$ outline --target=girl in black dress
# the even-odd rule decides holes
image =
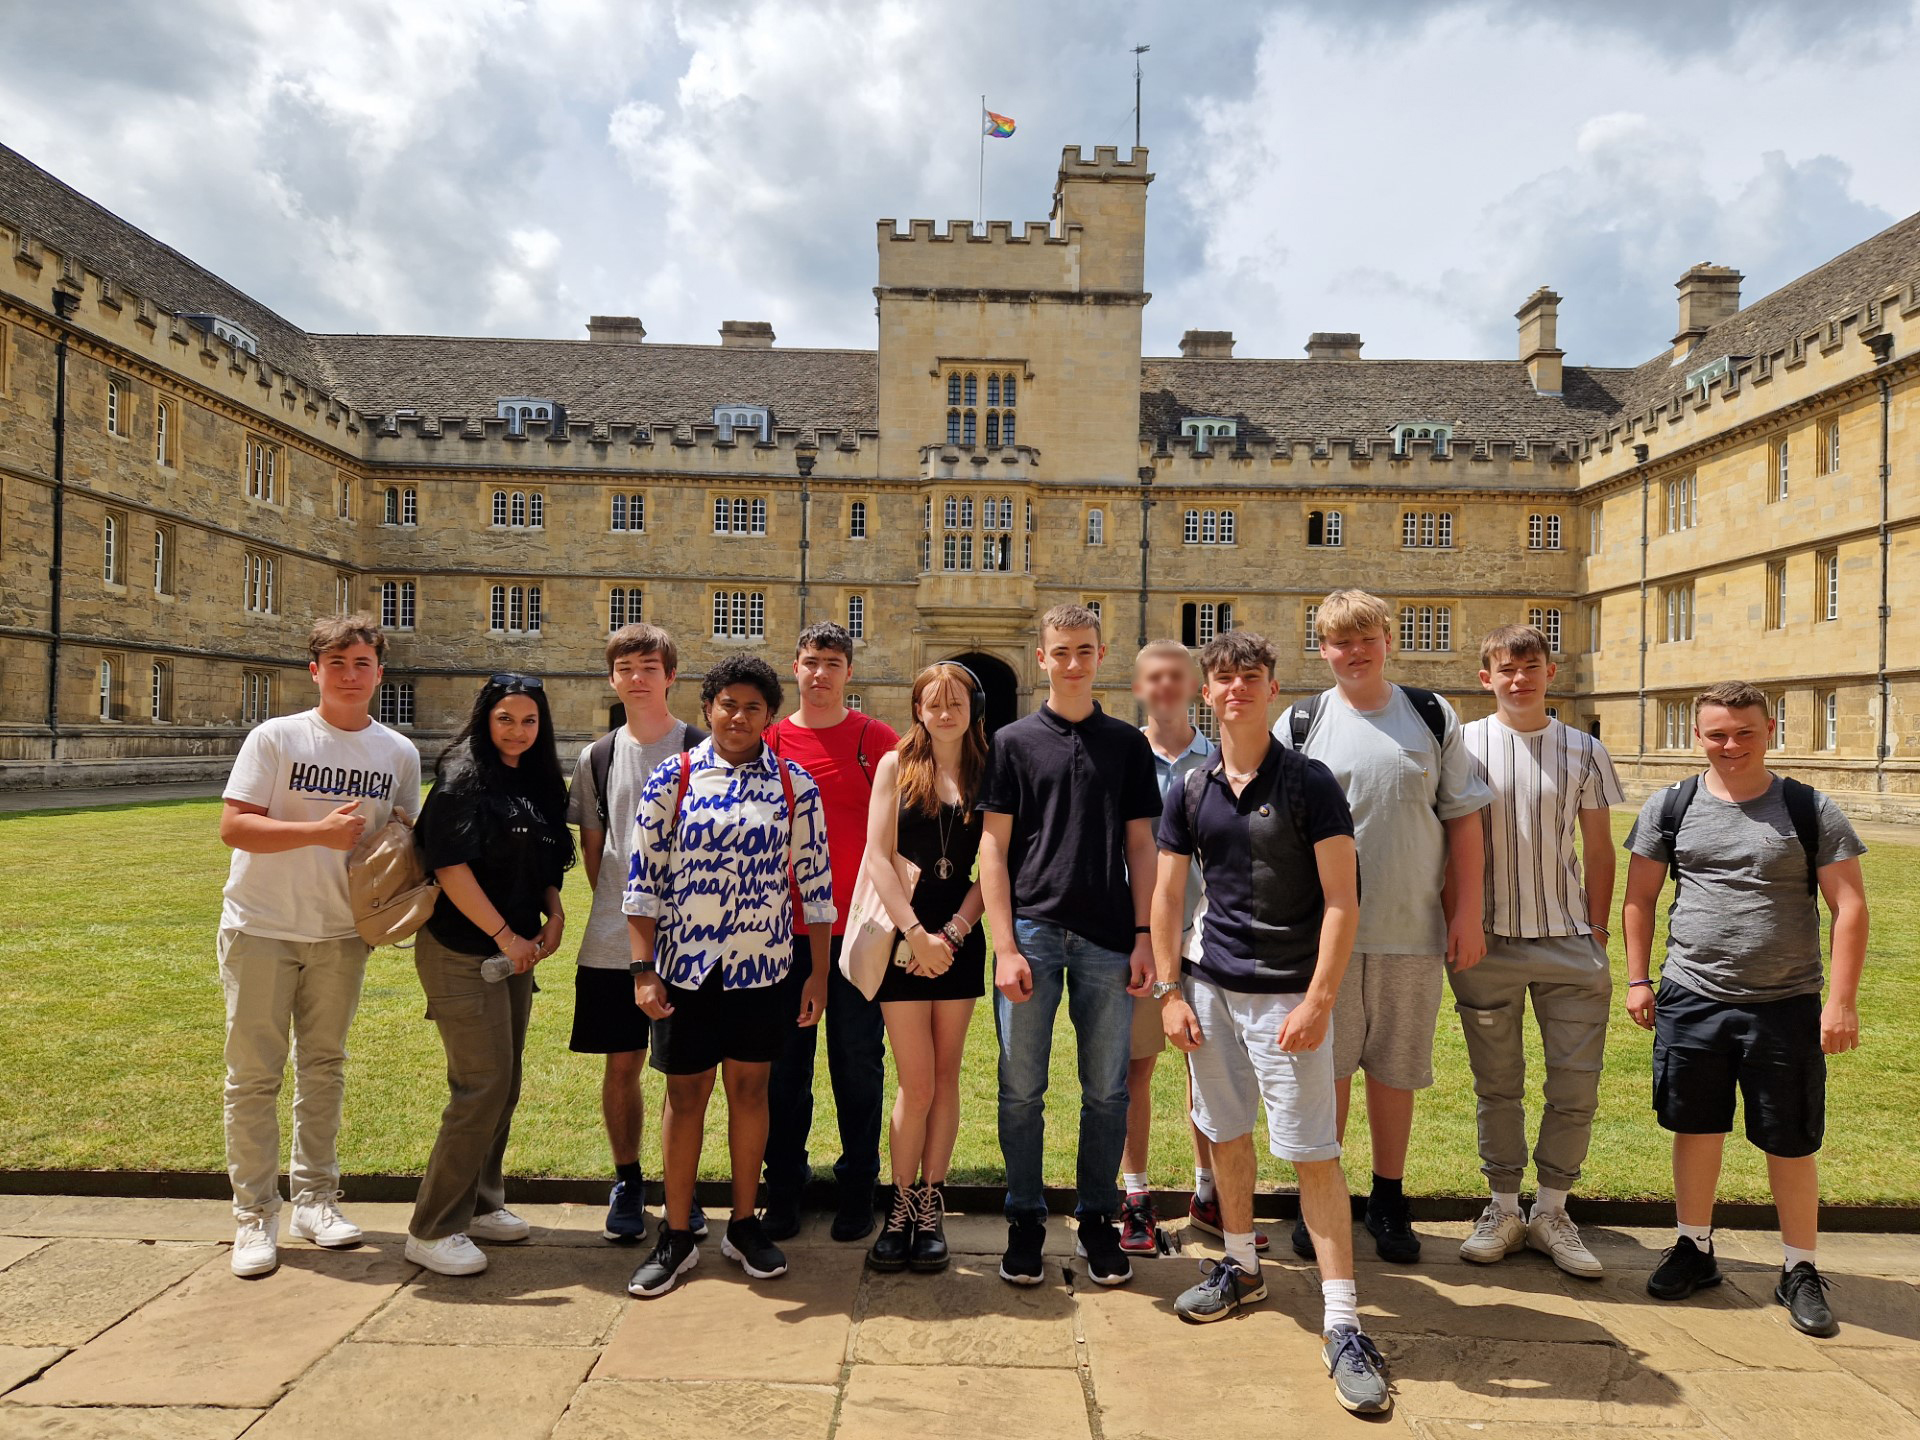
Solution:
[[[985,990],[985,945],[977,926],[984,903],[973,870],[982,826],[974,808],[987,754],[978,680],[964,665],[942,661],[920,672],[912,691],[913,725],[895,750],[882,759],[874,777],[866,860],[878,894],[901,933],[894,959],[877,993],[900,1082],[890,1121],[890,1149],[895,1195],[889,1218],[868,1254],[868,1265],[879,1271],[938,1271],[948,1264],[942,1191],[958,1132],[961,1061],[973,1007]],[[910,896],[894,863],[896,855],[919,866],[920,876]]]

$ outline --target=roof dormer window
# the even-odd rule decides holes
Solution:
[[[1432,441],[1434,456],[1443,456],[1447,454],[1453,434],[1453,427],[1450,423],[1423,422],[1402,422],[1388,428],[1393,442],[1393,452],[1396,457],[1409,454],[1411,441],[1419,438]]]
[[[1685,377],[1685,388],[1698,389],[1703,397],[1715,380],[1724,380],[1730,377],[1735,356],[1724,355],[1687,373]]]
[[[258,355],[258,338],[245,327],[226,317],[209,313],[184,315],[182,318],[216,338],[224,341],[237,350],[252,355]]]
[[[771,442],[772,417],[769,408],[763,405],[728,404],[713,407],[713,422],[722,440],[753,439],[763,443]]]
[[[507,421],[507,433],[514,435],[525,434],[527,425],[534,420],[552,423],[556,408],[551,400],[528,397],[507,397],[497,400],[497,415]]]
[[[1181,418],[1179,434],[1192,438],[1194,442],[1193,448],[1195,453],[1207,453],[1211,439],[1234,439],[1237,435],[1237,421],[1231,418],[1204,416],[1190,416]]]

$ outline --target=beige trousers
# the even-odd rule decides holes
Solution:
[[[347,1034],[358,1007],[370,947],[358,938],[305,942],[257,936],[225,927],[218,934],[218,960],[226,1007],[224,1126],[227,1158],[236,1219],[272,1218],[281,1204],[278,1099],[291,1047],[295,1078],[290,1183],[294,1203],[333,1198],[339,1191],[338,1135],[342,1116]]]

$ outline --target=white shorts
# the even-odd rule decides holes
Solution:
[[[1271,1154],[1290,1162],[1315,1162],[1340,1158],[1331,1032],[1314,1051],[1283,1052],[1277,1041],[1285,1016],[1303,1000],[1303,994],[1261,994],[1230,991],[1191,973],[1181,982],[1204,1038],[1201,1046],[1187,1056],[1193,1084],[1192,1120],[1200,1131],[1216,1142],[1231,1141],[1254,1130],[1257,1101],[1266,1104]]]

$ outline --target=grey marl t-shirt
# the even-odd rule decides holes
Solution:
[[[685,722],[679,722],[655,743],[643,746],[623,727],[618,733],[609,773],[608,829],[604,837],[598,878],[576,962],[584,968],[627,970],[631,959],[627,917],[621,909],[632,856],[632,841],[640,794],[654,766],[687,748]],[[567,821],[585,831],[600,824],[588,744],[582,749],[571,783]]]
[[[1781,779],[1776,776],[1766,793],[1742,804],[1718,799],[1702,781],[1682,820],[1675,843],[1681,878],[1669,915],[1669,939],[1661,976],[1688,990],[1725,1003],[1746,1004],[1820,993],[1824,982],[1817,894],[1808,893],[1805,856],[1786,807]],[[1866,849],[1841,810],[1828,796],[1818,795],[1820,867],[1862,855]],[[1660,814],[1668,792],[1664,788],[1647,799],[1624,845],[1632,854],[1661,860]]]

